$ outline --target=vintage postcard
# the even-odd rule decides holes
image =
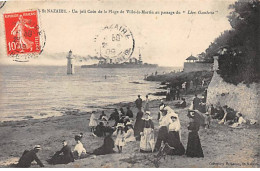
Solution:
[[[259,62],[259,22],[260,2],[256,0],[103,0],[67,1],[56,0],[20,1],[0,1],[0,168],[123,168],[259,168],[259,113],[260,109]]]

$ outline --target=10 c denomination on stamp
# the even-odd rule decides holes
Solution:
[[[41,52],[40,37],[39,33],[38,16],[37,10],[33,11],[20,12],[12,13],[8,13],[4,14],[5,31],[6,35],[6,42],[7,54],[8,56],[12,55],[27,54],[38,54]]]

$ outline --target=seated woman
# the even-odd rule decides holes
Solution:
[[[103,122],[100,122],[99,125],[97,125],[93,134],[94,136],[101,137],[105,135],[105,127]]]
[[[54,164],[67,164],[71,162],[74,162],[74,157],[70,147],[67,145],[67,141],[63,141],[63,146],[61,150],[56,152],[51,158],[52,159],[50,159],[46,161],[50,164],[56,165]],[[64,154],[61,154],[62,153]]]
[[[114,120],[115,122],[114,126],[116,126],[119,121],[119,114],[117,109],[114,109],[114,111],[110,116],[108,120]]]
[[[74,159],[78,159],[86,157],[86,149],[84,148],[82,142],[81,144],[81,140],[82,136],[80,135],[76,135],[75,138],[76,144],[73,151]]]
[[[220,120],[224,117],[225,113],[222,107],[221,106],[217,106],[215,110],[215,114],[211,117],[214,119],[216,119]]]
[[[224,114],[224,116],[223,117],[219,123],[219,124],[226,123],[231,121],[231,123],[233,119],[234,120],[236,116],[235,111],[233,109],[229,108],[228,107],[227,105],[223,106]]]
[[[169,126],[169,132],[167,138],[167,142],[170,147],[172,147],[174,148],[167,153],[170,155],[184,155],[185,153],[185,149],[183,145],[180,140],[180,129],[181,127],[180,122],[178,117],[179,116],[174,114],[170,116],[171,122]]]
[[[134,133],[133,126],[131,122],[127,122],[126,124],[127,130],[125,136],[125,143],[130,142],[136,141],[136,139],[134,135]]]
[[[109,132],[109,135],[104,138],[104,142],[102,146],[98,148],[93,151],[93,154],[98,155],[102,155],[114,153],[115,151],[113,150],[114,146],[114,141],[111,136],[113,133],[114,132]]]
[[[185,108],[186,107],[186,103],[185,98],[182,98],[182,101],[176,104],[175,103],[175,107],[180,108]]]
[[[241,113],[239,112],[236,114],[238,115],[238,119],[237,122],[234,123],[230,126],[233,128],[239,127],[240,126],[244,123],[246,123],[246,120],[243,118]]]

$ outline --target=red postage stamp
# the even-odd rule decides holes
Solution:
[[[38,17],[37,10],[33,11],[20,12],[12,13],[8,13],[4,14],[4,18],[6,37],[6,42],[7,54],[8,56],[13,55],[24,54],[33,53],[35,54],[40,53],[41,49],[40,42],[39,28],[38,21]]]

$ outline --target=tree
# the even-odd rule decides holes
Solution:
[[[259,30],[259,4],[260,4],[258,0],[239,0],[229,7],[233,10],[228,17],[232,29],[224,32],[210,45],[206,51],[206,55],[205,59],[212,62],[212,56],[219,55],[219,72],[218,72],[225,81],[230,83],[237,84],[241,82],[248,84],[254,82],[259,82]],[[220,55],[218,53],[221,48],[224,47],[227,49],[225,53]]]

